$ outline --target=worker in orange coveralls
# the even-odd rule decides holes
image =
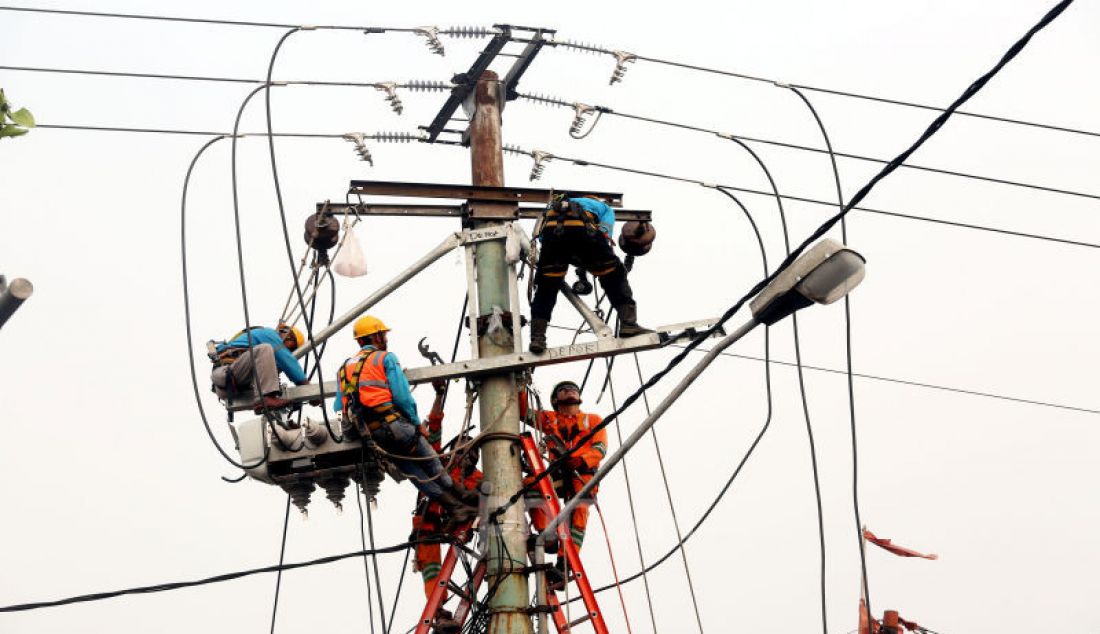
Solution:
[[[585,413],[580,410],[581,400],[579,385],[571,381],[562,381],[555,385],[551,394],[552,411],[539,410],[535,413],[533,425],[542,432],[547,445],[548,457],[552,462],[576,447],[565,464],[550,476],[563,505],[573,498],[594,475],[607,452],[607,436],[605,430],[600,430],[590,439],[578,446],[578,442],[603,420],[597,414]],[[588,503],[582,503],[576,507],[570,520],[571,539],[579,550],[584,540],[589,514]],[[528,411],[527,395],[525,391],[520,394],[520,417],[526,420]],[[532,517],[540,515],[545,519],[545,513],[537,508],[532,510]],[[593,489],[590,495],[595,496],[597,489]]]
[[[410,541],[414,541],[419,537],[442,533],[446,530],[445,509],[437,502],[429,500],[422,493],[418,498],[417,508],[412,520],[413,531]],[[441,566],[441,546],[438,542],[417,544],[414,570],[421,572],[426,596],[430,597],[435,587]],[[479,452],[476,446],[458,457],[449,470],[449,475],[455,483],[459,483],[471,491],[477,491],[484,475],[477,467]],[[442,442],[443,402],[447,382],[440,380],[433,382],[436,397],[426,422],[427,439],[437,453],[442,453]],[[448,610],[441,609],[435,622],[436,631],[456,631],[462,627]],[[462,436],[456,442],[456,448],[473,440],[468,436]],[[462,523],[457,529],[465,532],[469,523]],[[448,599],[445,590],[442,601]],[[467,541],[471,538],[467,532]]]

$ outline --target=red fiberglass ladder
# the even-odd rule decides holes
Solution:
[[[573,633],[573,627],[590,621],[596,634],[610,634],[580,558],[578,550],[571,537],[569,522],[561,522],[556,528],[559,546],[559,558],[563,554],[568,564],[569,576],[565,583],[575,583],[585,609],[585,613],[572,621],[567,621],[561,602],[557,596],[557,589],[547,589],[546,603],[550,609],[550,615],[559,634]],[[466,588],[461,588],[450,581],[457,563],[458,549],[453,545],[448,547],[437,581],[416,628],[416,634],[429,634],[441,608],[444,594],[448,589],[461,599],[453,616],[458,623],[465,623],[486,572],[485,561],[481,560],[476,567],[472,578]],[[551,480],[548,476],[537,483],[539,498],[544,513],[531,515],[532,531],[539,532],[546,528],[549,517],[555,517],[560,513],[561,504],[553,488]],[[545,471],[545,464],[532,436],[525,432],[521,437],[523,455],[532,475],[536,477]]]

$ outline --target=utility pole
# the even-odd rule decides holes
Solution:
[[[489,634],[532,634],[533,629],[527,610],[529,599],[527,576],[522,570],[526,567],[527,526],[523,504],[515,504],[499,517],[499,524],[484,527],[490,536],[487,547],[489,587],[496,589],[490,600]],[[479,76],[473,95],[473,109],[469,129],[473,186],[504,187],[501,122],[502,88],[497,73],[486,71]],[[504,240],[478,242],[474,247],[478,319],[470,328],[478,328],[478,358],[487,358],[514,353],[510,328],[507,323],[502,333],[509,333],[495,342],[479,328],[495,310],[509,310],[510,279]],[[507,372],[484,376],[479,385],[480,418],[483,433],[519,434],[520,430],[517,390],[514,373]],[[520,455],[510,437],[487,440],[482,447],[485,481],[492,485],[488,508],[495,508],[522,486]],[[470,201],[470,217],[473,230],[503,225],[505,221],[480,218],[505,215],[516,203]],[[517,305],[516,312],[505,317],[515,320],[520,318]]]

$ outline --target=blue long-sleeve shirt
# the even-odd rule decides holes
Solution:
[[[264,344],[270,344],[273,348],[277,369],[288,377],[294,384],[301,384],[306,382],[307,378],[301,366],[286,347],[281,336],[272,328],[252,328],[251,335],[253,346]],[[221,352],[228,348],[248,348],[248,332],[243,332],[226,343],[217,345],[217,351]]]
[[[390,351],[384,358],[383,364],[389,389],[392,395],[392,401],[396,409],[405,417],[415,425],[420,424],[416,403],[411,392],[410,385],[401,367],[397,356]],[[336,398],[333,405],[334,411],[340,411],[342,407],[342,398]],[[376,351],[375,347],[368,344],[361,347],[364,352]]]
[[[609,205],[601,201],[589,198],[570,198],[569,201],[578,205],[596,216],[600,230],[606,234],[609,238],[613,238],[613,232],[615,220],[615,212]]]

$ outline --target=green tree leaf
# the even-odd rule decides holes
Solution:
[[[30,111],[25,108],[9,113],[9,118],[15,123],[26,128],[31,128],[35,127],[35,120]]]
[[[23,128],[12,125],[7,125],[0,128],[0,138],[21,136],[28,132],[27,128]]]

